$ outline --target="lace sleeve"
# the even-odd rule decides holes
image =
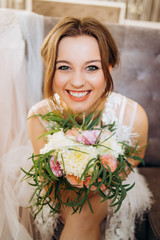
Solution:
[[[128,103],[128,101],[126,97],[116,93],[112,93],[108,98],[107,102],[106,103],[104,112],[103,117],[103,121],[105,124],[109,124],[115,122],[116,131],[115,132],[117,137],[119,141],[124,141],[128,143],[129,145],[133,145],[134,144],[134,140],[138,135],[138,134],[133,132],[133,126],[135,119],[137,108],[137,103],[133,101],[130,102],[132,103]],[[131,113],[130,120],[128,121],[126,121],[126,110],[128,107],[128,105],[130,105]]]
[[[46,98],[47,99],[45,99],[38,103],[34,105],[31,109],[32,113],[37,115],[41,114],[42,115],[47,114],[49,112],[53,112],[56,108],[53,102]],[[49,123],[41,118],[39,115],[38,118],[39,120],[46,130],[49,130],[50,128],[55,126],[55,124],[53,123]],[[60,101],[58,96],[56,93],[56,100],[58,103],[60,107]],[[59,110],[62,114],[63,110],[63,109],[59,107]]]
[[[33,107],[32,105],[31,111],[33,114],[34,116],[34,114],[37,115],[42,114],[42,115],[47,113],[48,111],[48,107],[47,108],[46,105],[49,106],[47,104],[47,100],[44,100],[40,102],[39,103],[34,105]],[[39,120],[43,126],[47,131],[48,128],[48,122],[44,120],[39,116],[37,116]]]

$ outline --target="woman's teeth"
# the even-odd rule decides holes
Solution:
[[[76,92],[68,91],[70,95],[74,97],[79,98],[86,96],[90,91],[78,92]]]

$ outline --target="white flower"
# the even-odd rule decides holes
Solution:
[[[59,162],[61,167],[65,172],[67,174],[77,176],[77,178],[81,177],[82,174],[87,164],[92,158],[96,158],[98,154],[97,149],[96,147],[83,145],[82,144],[79,146],[74,146],[75,152],[74,150],[70,150],[66,148],[62,150],[58,153],[63,155],[63,157],[65,168],[64,170],[63,168],[63,163],[62,159],[59,158]],[[92,167],[88,173],[90,176],[92,173],[93,169]]]
[[[104,146],[98,146],[98,150],[100,154],[100,155],[104,155],[108,154],[114,156],[116,158],[117,158],[119,154],[123,154],[123,152],[122,145],[117,141],[117,137],[113,134],[115,133],[105,130],[104,130],[102,134],[100,139],[100,143],[99,144]]]
[[[57,159],[64,174],[73,175],[77,177],[77,178],[81,177],[82,174],[87,164],[91,159],[95,158],[99,155],[111,155],[116,158],[117,158],[119,154],[123,154],[123,150],[121,145],[120,142],[119,144],[115,135],[109,131],[105,129],[102,133],[100,137],[100,142],[99,144],[104,146],[97,146],[87,145],[82,142],[76,142],[76,136],[70,135],[65,135],[63,131],[59,131],[55,133],[52,135],[48,135],[48,142],[49,143],[45,144],[44,148],[40,150],[40,153],[43,154],[48,152],[52,150],[55,150],[58,155],[58,159]],[[88,171],[87,173],[91,176],[93,171],[93,167],[92,166]],[[90,132],[89,132],[85,131],[88,133],[87,137],[90,136]],[[92,131],[91,131],[92,134],[94,132]]]
[[[58,150],[68,146],[76,145],[77,144],[78,146],[78,143],[76,143],[70,138],[69,140],[69,138],[65,136],[63,131],[59,131],[57,132],[52,135],[48,135],[47,139],[49,143],[45,144],[44,148],[40,150],[40,153],[43,154],[47,152],[48,152],[53,149],[57,149]]]

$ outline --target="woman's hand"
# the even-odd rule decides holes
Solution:
[[[100,225],[103,219],[107,216],[108,208],[108,202],[107,200],[102,203],[101,201],[102,199],[98,193],[91,192],[89,197],[90,201],[93,211],[93,214],[91,211],[89,206],[87,202],[85,202],[80,213],[78,212],[72,215],[73,209],[70,207],[65,207],[62,211],[61,218],[65,225],[65,226],[60,239],[71,239],[77,240],[81,239],[86,240],[92,239],[93,240],[98,240],[100,237]],[[75,237],[71,237],[76,235],[76,239]]]

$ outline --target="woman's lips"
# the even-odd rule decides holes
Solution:
[[[76,91],[66,90],[68,94],[68,95],[72,100],[77,101],[83,101],[87,99],[88,98],[91,91],[92,90],[80,91]]]

